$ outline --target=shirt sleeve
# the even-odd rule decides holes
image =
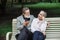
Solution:
[[[35,30],[35,22],[36,24],[35,20],[35,18],[32,22],[31,27],[31,32],[34,32]]]
[[[23,23],[22,25],[20,21],[17,17],[17,29],[20,30],[23,28]]]
[[[32,18],[34,19],[35,18],[32,14]]]
[[[31,26],[32,22],[35,18],[32,14],[31,16],[31,20],[29,24],[29,28],[31,31]]]

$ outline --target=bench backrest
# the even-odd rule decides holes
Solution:
[[[50,22],[50,26],[51,27],[47,28],[46,33],[46,39],[60,39],[60,18],[46,18],[46,20]],[[18,31],[16,27],[17,21],[17,19],[13,19],[12,22],[12,36],[11,40],[16,40],[15,35],[16,35]]]

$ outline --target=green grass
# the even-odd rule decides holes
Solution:
[[[6,22],[8,23],[2,23],[4,24],[0,25],[0,35],[3,36],[1,35],[5,36],[7,32],[11,32],[12,30],[11,22]]]
[[[23,6],[25,6],[32,8],[43,8],[47,9],[56,8],[60,8],[60,3],[38,3],[34,4],[26,4]],[[16,5],[13,6],[19,8],[22,6],[18,4]]]

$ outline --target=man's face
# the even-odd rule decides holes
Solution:
[[[31,15],[30,14],[30,10],[25,10],[25,11],[24,15],[27,16]]]

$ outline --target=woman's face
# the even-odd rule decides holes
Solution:
[[[43,20],[44,18],[43,14],[40,14],[39,12],[38,16],[39,20]]]

